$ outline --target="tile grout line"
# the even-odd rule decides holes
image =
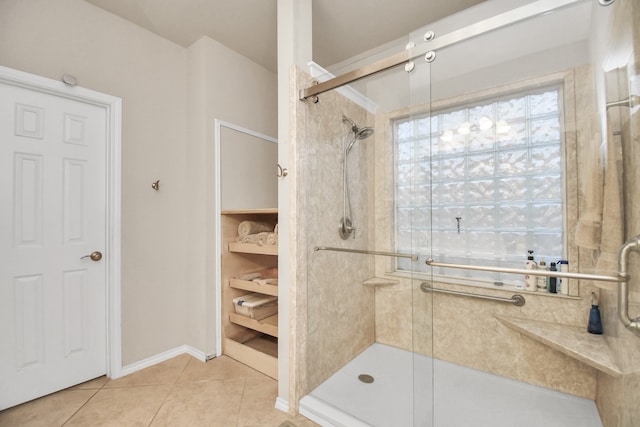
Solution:
[[[245,393],[247,386],[246,376],[242,376],[243,384],[243,386],[240,400],[239,405],[237,409],[236,422],[236,427],[239,427],[240,421],[240,417],[242,405],[243,402],[245,397]]]
[[[178,382],[178,381],[183,374],[186,369],[187,366],[191,360],[191,356],[184,365],[181,371],[176,377],[175,381],[171,385],[171,387],[159,406],[151,419],[148,424],[148,426],[151,426],[162,408],[167,401],[167,399],[171,394]]]
[[[60,426],[63,427],[69,423],[72,419],[75,416],[79,413],[81,409],[85,407],[98,393],[100,391],[101,391],[108,382],[109,381],[107,381],[94,391],[94,392],[89,399],[87,399],[71,416],[67,417],[69,418]]]

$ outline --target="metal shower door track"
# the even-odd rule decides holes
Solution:
[[[433,39],[420,46],[404,51],[333,78],[324,82],[312,85],[299,91],[299,99],[304,100],[386,70],[423,56],[430,52],[450,46],[480,35],[523,21],[536,16],[547,14],[566,7],[582,2],[586,0],[539,0],[532,3],[486,19]]]

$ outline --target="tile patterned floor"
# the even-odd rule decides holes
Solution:
[[[167,361],[115,380],[102,377],[15,407],[0,412],[0,427],[112,426],[117,427],[138,426],[205,427],[277,427],[287,422],[297,427],[311,427],[317,425],[301,416],[292,417],[274,408],[277,391],[276,381],[232,359],[225,356],[203,363],[188,355],[182,355]]]

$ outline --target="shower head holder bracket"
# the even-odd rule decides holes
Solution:
[[[338,229],[340,237],[345,241],[351,237],[355,238],[355,232],[356,228],[352,226],[352,220],[348,217],[342,217],[339,223]]]

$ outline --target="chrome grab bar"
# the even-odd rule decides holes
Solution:
[[[640,235],[637,235],[623,244],[618,253],[619,275],[624,279],[619,282],[618,291],[618,314],[621,321],[626,328],[637,336],[640,336],[640,317],[633,319],[629,318],[628,309],[629,289],[628,285],[627,262],[628,253],[631,251],[640,252]]]
[[[313,251],[320,251],[324,250],[341,252],[358,253],[363,254],[378,255],[394,257],[401,258],[407,258],[413,261],[417,261],[418,257],[417,255],[378,251],[364,250],[346,248],[342,248],[319,246],[315,246]]]
[[[420,286],[421,291],[425,293],[432,292],[476,298],[508,303],[512,304],[516,306],[521,306],[525,305],[526,301],[523,295],[517,294],[512,295],[510,298],[500,297],[488,295],[477,294],[459,291],[448,290],[439,288],[434,288],[430,286],[428,282],[422,282]]]
[[[640,234],[626,241],[618,252],[619,271],[617,276],[612,276],[565,272],[556,271],[520,269],[486,266],[467,265],[437,262],[430,258],[425,260],[426,266],[495,272],[503,273],[566,278],[599,281],[618,283],[618,314],[621,321],[628,330],[640,337],[640,316],[632,319],[628,314],[629,298],[628,274],[627,259],[630,251],[640,252]],[[509,303],[519,306],[525,305],[525,299],[522,295],[516,294],[509,298],[498,297],[436,288],[432,288],[427,282],[423,282],[420,287],[423,292],[434,292],[478,298]],[[413,261],[419,260],[417,255],[399,253],[342,248],[319,246],[314,246],[314,252],[323,250],[386,256],[411,259]]]
[[[519,269],[498,267],[486,266],[469,265],[446,263],[437,262],[430,258],[425,261],[428,266],[437,267],[452,268],[472,270],[496,272],[515,274],[554,277],[579,279],[610,282],[621,282],[626,279],[619,273],[618,277],[611,276],[587,274],[583,273],[576,273],[555,271]]]

